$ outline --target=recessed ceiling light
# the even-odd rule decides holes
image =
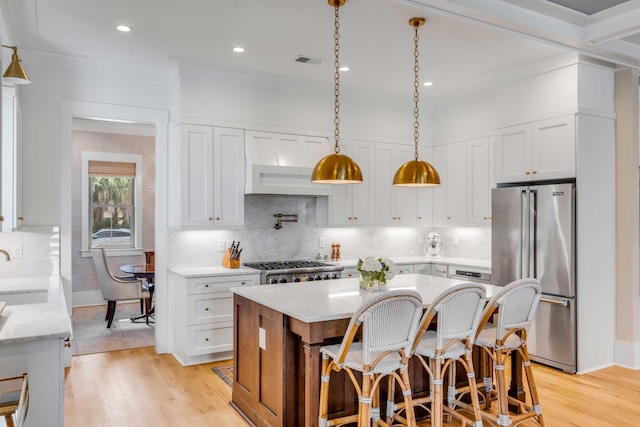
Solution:
[[[433,84],[432,82],[426,81],[428,82],[424,82],[423,85],[426,86],[432,86]]]
[[[233,50],[234,52],[239,53],[244,53],[245,51],[246,50],[242,47],[234,47]]]
[[[342,66],[344,67],[340,67],[339,70],[345,72],[350,70],[350,68],[346,66]]]
[[[118,31],[124,32],[130,32],[132,28],[126,25],[119,25],[116,27]]]

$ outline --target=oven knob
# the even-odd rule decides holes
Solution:
[[[280,277],[278,281],[280,283],[287,283],[287,278],[285,277]]]
[[[271,278],[269,278],[269,284],[277,284],[278,282],[277,278],[273,277]]]
[[[321,274],[320,276],[319,274],[315,276],[314,279],[315,280],[322,280]]]
[[[307,276],[306,277],[306,281],[313,281],[314,279],[315,278],[311,275]]]
[[[324,280],[329,280],[330,278],[329,274],[324,274],[322,278]]]
[[[340,274],[338,273],[334,273],[331,278],[334,279],[338,279],[340,278]]]
[[[300,277],[296,276],[293,277],[293,282],[299,282],[301,281]]]

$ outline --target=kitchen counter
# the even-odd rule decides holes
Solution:
[[[169,271],[185,278],[194,278],[212,276],[239,275],[260,274],[260,271],[256,269],[243,267],[231,269],[220,266],[213,266],[211,267],[195,267],[173,268],[169,269]]]
[[[490,270],[491,268],[491,261],[487,260],[453,257],[441,257],[437,258],[424,256],[413,256],[409,257],[388,257],[398,265],[415,264],[440,264],[466,266]],[[346,268],[353,268],[357,267],[358,259],[343,259],[345,260],[333,261],[326,261],[331,263],[344,266]]]
[[[30,405],[26,423],[30,426],[45,426],[58,427],[64,425],[64,370],[65,340],[72,336],[72,328],[59,276],[40,276],[37,277],[0,278],[0,300],[14,298],[15,303],[6,306],[0,315],[0,378],[10,377],[27,373],[29,380],[29,395]],[[33,300],[33,295],[38,295],[38,300]]]

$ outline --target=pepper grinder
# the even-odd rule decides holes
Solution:
[[[337,244],[336,245],[336,260],[340,260],[341,259],[340,248],[341,245],[339,243]]]
[[[332,246],[332,251],[331,258],[332,260],[336,260],[337,258],[337,245],[334,243],[332,243],[331,248]]]

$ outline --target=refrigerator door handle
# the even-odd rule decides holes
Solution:
[[[526,245],[525,224],[527,223],[525,215],[526,210],[525,206],[527,199],[527,190],[522,190],[520,197],[520,219],[519,224],[520,228],[519,245],[518,251],[519,255],[518,260],[519,268],[518,279],[526,277],[524,274],[524,264],[525,262],[524,253]]]
[[[529,276],[527,277],[537,278],[537,255],[536,257],[537,249],[537,190],[533,189],[529,189],[529,219],[528,232],[529,236],[528,241],[528,248],[529,254],[528,253]]]
[[[540,302],[551,303],[549,304],[559,305],[564,307],[568,307],[569,305],[569,300],[565,299],[566,300],[558,300],[552,299],[542,298],[541,297]]]

